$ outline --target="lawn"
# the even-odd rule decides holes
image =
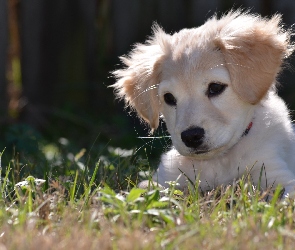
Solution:
[[[281,187],[264,192],[253,186],[249,174],[229,185],[208,191],[200,190],[197,183],[188,182],[188,190],[181,191],[177,189],[177,182],[171,182],[168,189],[143,190],[136,187],[137,183],[142,180],[151,168],[148,158],[133,153],[133,151],[109,147],[105,145],[98,150],[94,147],[89,149],[72,149],[65,138],[61,138],[57,144],[39,144],[39,152],[33,156],[25,153],[10,153],[6,148],[2,153],[0,192],[1,207],[0,212],[0,249],[198,249],[294,249],[295,241],[294,200],[289,198],[281,199]]]

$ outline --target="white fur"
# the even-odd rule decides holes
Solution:
[[[242,137],[237,140],[236,144],[222,154],[213,155],[210,159],[201,159],[201,157],[195,157],[183,156],[174,148],[162,155],[159,167],[153,179],[163,186],[168,186],[167,181],[175,181],[182,172],[186,175],[182,174],[178,182],[183,189],[187,184],[187,177],[193,181],[196,179],[200,179],[200,186],[203,190],[207,190],[223,184],[232,184],[233,181],[250,172],[253,182],[257,185],[260,178],[260,172],[263,165],[265,166],[265,173],[262,174],[261,185],[264,188],[279,184],[283,185],[286,193],[294,194],[295,180],[294,174],[295,170],[295,151],[294,134],[290,120],[288,116],[288,111],[284,103],[274,92],[268,94],[263,101],[254,107],[254,112],[252,117],[253,125],[247,136]],[[238,110],[240,106],[236,106]],[[239,127],[238,123],[235,127]],[[246,128],[245,122],[244,129]]]
[[[149,124],[152,129],[156,129],[158,125],[159,115],[163,116],[172,139],[173,147],[170,151],[162,155],[159,167],[152,179],[163,186],[167,186],[167,181],[175,181],[181,173],[178,181],[182,188],[186,187],[188,178],[193,181],[200,179],[200,187],[204,190],[231,183],[246,173],[250,174],[255,185],[260,181],[263,188],[281,184],[289,194],[295,194],[295,138],[288,110],[283,100],[278,97],[275,90],[276,78],[280,71],[283,61],[294,51],[294,46],[290,41],[291,32],[282,28],[280,15],[276,15],[269,19],[265,19],[257,15],[237,11],[228,13],[219,19],[213,17],[200,27],[193,29],[185,29],[172,35],[168,35],[158,27],[154,27],[154,36],[145,44],[137,44],[129,56],[121,58],[127,67],[113,73],[118,81],[114,86],[118,96],[125,99],[127,105],[136,110],[140,117]],[[187,147],[181,137],[181,133],[193,127],[203,128],[205,132],[203,142],[199,148]],[[220,83],[228,85],[220,95],[208,97],[208,88],[211,83]],[[168,92],[175,97],[177,104],[171,106],[166,103],[164,97]],[[251,121],[253,125],[247,135],[243,135]],[[261,170],[264,165],[265,172],[260,180]]]

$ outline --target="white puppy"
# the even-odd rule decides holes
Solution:
[[[295,190],[295,138],[286,104],[277,95],[275,90],[276,80],[284,59],[292,54],[294,47],[290,40],[291,32],[282,28],[280,15],[275,15],[269,20],[256,15],[238,11],[230,12],[219,19],[214,16],[198,28],[184,29],[172,35],[166,34],[159,26],[154,26],[154,34],[146,44],[137,44],[130,55],[122,58],[126,68],[113,72],[118,81],[113,85],[119,97],[125,99],[126,104],[135,109],[139,115],[149,124],[152,130],[157,129],[159,122],[159,114],[163,115],[174,146],[169,152],[163,154],[159,167],[153,178],[157,182],[163,186],[167,186],[167,181],[175,181],[180,174],[182,175],[178,181],[182,188],[187,185],[187,178],[193,181],[199,178],[202,190],[210,189],[222,184],[229,184],[249,171],[255,185],[260,181],[262,187],[281,184],[287,193],[293,194]],[[266,171],[261,177],[262,165]]]

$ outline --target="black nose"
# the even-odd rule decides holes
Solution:
[[[184,143],[187,147],[194,148],[198,148],[203,142],[203,140],[205,133],[204,129],[199,127],[193,127],[186,130],[181,133],[181,138]]]

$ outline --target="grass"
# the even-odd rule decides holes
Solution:
[[[181,191],[177,189],[177,183],[170,182],[170,188],[163,190],[145,190],[137,188],[136,184],[143,179],[139,172],[150,170],[148,160],[125,150],[110,148],[92,154],[84,149],[72,153],[66,144],[62,139],[60,145],[50,144],[41,145],[37,156],[32,157],[24,153],[14,154],[9,160],[3,161],[10,154],[6,151],[2,152],[1,180],[0,185],[0,249],[7,249],[201,249],[294,249],[295,241],[295,218],[294,214],[295,202],[292,198],[280,199],[281,190],[279,186],[274,191],[263,192],[252,185],[250,177],[246,176],[230,185],[220,187],[209,191],[199,190],[198,184],[188,182],[188,190]],[[268,202],[266,197],[270,194],[272,198]]]

